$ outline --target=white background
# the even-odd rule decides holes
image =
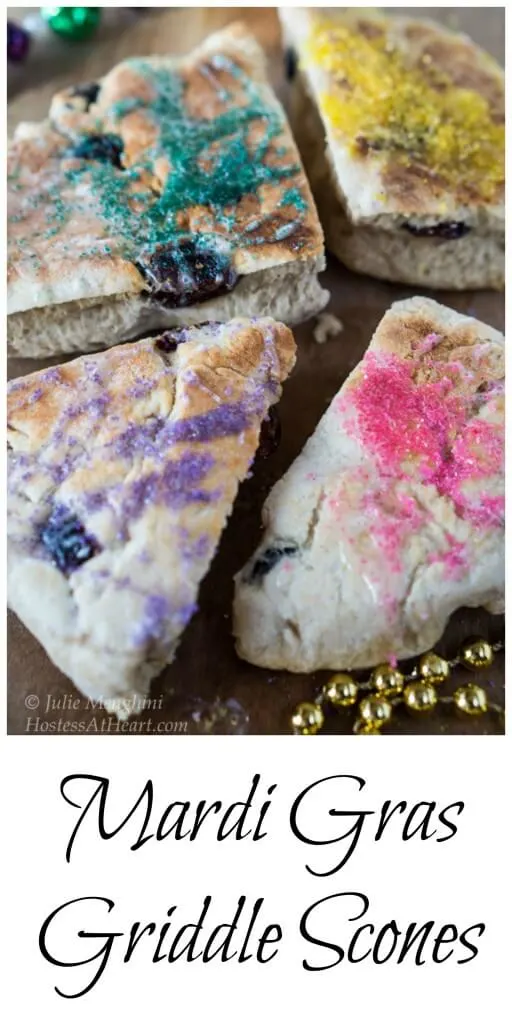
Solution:
[[[129,1023],[155,1013],[159,1019],[250,1021],[292,1019],[301,1023],[321,1014],[323,1020],[446,1022],[458,1017],[467,1024],[505,1021],[509,939],[506,887],[510,861],[509,826],[510,801],[503,776],[508,743],[505,738],[385,737],[375,743],[348,737],[294,738],[210,737],[138,738],[136,742],[100,737],[84,742],[9,737],[6,744],[9,783],[3,814],[10,885],[7,936],[10,969],[5,975],[9,1023],[37,1018],[55,1021],[108,1021],[114,1014]],[[47,939],[57,953],[82,959],[99,949],[100,941],[75,938],[77,929],[127,931],[135,921],[164,923],[169,906],[178,903],[177,926],[195,919],[207,894],[214,896],[209,918],[210,928],[230,918],[240,895],[265,898],[261,924],[280,922],[285,934],[270,964],[244,963],[151,963],[156,940],[142,939],[129,965],[123,964],[123,939],[116,939],[106,972],[89,995],[70,1001],[56,995],[53,986],[75,992],[91,978],[91,968],[59,968],[46,963],[38,949],[38,933],[45,918],[66,900],[95,895],[116,901],[110,916],[98,904],[64,920]],[[155,796],[151,832],[170,801],[222,800],[224,804],[246,799],[254,773],[261,774],[258,810],[270,784],[277,783],[267,820],[268,839],[217,842],[215,816],[195,840],[150,841],[135,853],[128,850],[137,833],[134,822],[108,843],[99,839],[92,814],[79,832],[68,865],[64,852],[78,814],[58,793],[62,776],[76,772],[108,776],[112,785],[106,812],[113,828],[132,806],[148,778],[154,780]],[[331,902],[315,921],[317,936],[346,945],[357,924],[369,921],[381,926],[393,917],[403,929],[412,922],[456,923],[460,930],[482,920],[487,925],[477,958],[459,967],[453,961],[416,967],[407,958],[403,964],[344,963],[325,971],[305,972],[301,960],[326,963],[329,953],[306,942],[298,933],[299,918],[310,905],[333,892],[364,892],[371,902],[367,917],[351,926],[343,900]],[[334,865],[339,846],[306,847],[290,832],[289,811],[295,797],[311,782],[336,774],[360,775],[368,782],[361,794],[346,780],[317,789],[314,808],[304,805],[303,824],[319,839],[347,830],[327,810],[379,810],[384,800],[437,801],[440,807],[461,799],[466,803],[456,836],[448,842],[401,840],[399,817],[375,844],[371,817],[366,820],[356,852],[342,870],[329,878],[313,878],[304,867]]]
[[[432,1024],[501,1024],[510,1017],[510,826],[509,739],[487,737],[384,737],[376,742],[350,737],[289,738],[181,737],[88,740],[9,737],[3,743],[2,772],[5,794],[2,809],[3,874],[8,888],[2,929],[4,1018],[11,1024],[33,1020],[64,1022],[167,1020],[228,1022],[330,1021]],[[38,950],[38,932],[47,915],[66,900],[98,894],[116,901],[112,914],[84,912],[78,927],[128,931],[134,921],[165,923],[167,907],[178,903],[178,924],[195,919],[207,894],[213,895],[211,926],[228,919],[242,893],[251,901],[264,895],[262,923],[280,922],[285,934],[272,963],[151,963],[154,946],[142,940],[130,964],[124,966],[122,939],[116,939],[109,965],[96,987],[86,997],[69,1002],[54,994],[56,985],[70,991],[81,985],[77,970],[52,967]],[[262,800],[269,785],[277,783],[268,820],[269,839],[215,842],[215,828],[205,828],[195,842],[149,842],[135,854],[128,849],[136,830],[127,828],[114,840],[102,843],[91,826],[80,831],[69,866],[64,853],[77,814],[59,795],[60,778],[75,771],[108,776],[112,781],[112,819],[127,811],[149,777],[155,784],[155,812],[174,800],[222,799],[225,803],[246,798],[253,774],[260,772]],[[345,963],[324,972],[305,972],[301,960],[323,956],[300,937],[297,924],[306,908],[325,895],[354,889],[366,893],[371,903],[366,919],[380,926],[393,918],[404,928],[413,921],[455,922],[461,929],[482,919],[487,925],[476,960],[458,967],[453,958],[440,965]],[[372,840],[372,819],[366,822],[356,853],[338,875],[313,879],[304,864],[324,865],[333,848],[313,850],[293,838],[288,821],[290,806],[300,790],[317,779],[340,772],[363,776],[368,784],[357,797],[341,786],[319,799],[309,828],[325,835],[329,808],[379,810],[384,800],[435,800],[442,806],[459,799],[466,803],[456,838],[444,843],[400,840],[400,818],[377,845]],[[346,915],[332,904],[318,931],[345,947],[355,925],[347,924]],[[65,948],[70,952],[85,942],[63,931]]]

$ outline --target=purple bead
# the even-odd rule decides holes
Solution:
[[[7,57],[9,61],[15,62],[19,62],[24,60],[28,52],[30,40],[29,34],[21,27],[12,22],[8,21],[7,26]]]

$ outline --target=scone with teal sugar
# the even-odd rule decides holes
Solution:
[[[179,639],[196,608],[199,585],[208,569],[240,484],[246,475],[258,445],[261,425],[294,363],[295,347],[290,329],[268,318],[178,328],[137,343],[123,345],[12,381],[8,399],[8,593],[10,606],[44,647],[50,657],[87,697],[113,704],[113,709],[122,714],[122,700],[146,695],[151,680],[172,660]]]
[[[502,288],[504,284],[504,185],[505,174],[504,71],[470,39],[431,21],[358,9],[281,8],[281,16],[292,81],[291,120],[318,205],[328,246],[348,268],[380,278],[433,288]]]
[[[9,147],[8,215],[8,336],[11,347],[26,357],[92,351],[181,323],[268,315],[292,324],[319,312],[329,298],[316,277],[324,265],[323,237],[311,193],[286,117],[268,82],[263,51],[242,25],[233,25],[210,37],[187,57],[134,57],[116,66],[100,81],[66,89],[54,97],[47,121],[19,126]]]
[[[297,460],[271,492],[264,508],[265,535],[257,552],[237,578],[233,626],[240,656],[258,665],[300,672],[327,669],[365,668],[388,660],[413,657],[437,643],[451,614],[461,606],[483,606],[495,614],[504,611],[504,338],[496,329],[422,297],[395,303],[380,322],[366,355],[341,388]]]

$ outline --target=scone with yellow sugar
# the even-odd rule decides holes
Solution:
[[[280,12],[288,55],[287,65],[293,80],[292,121],[319,207],[328,246],[349,268],[380,278],[436,288],[502,288],[504,283],[504,78],[502,69],[470,39],[429,21],[383,15],[354,8],[343,11],[305,8],[283,8]]]

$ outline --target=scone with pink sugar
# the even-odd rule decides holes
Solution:
[[[395,303],[381,320],[366,354],[336,396],[300,456],[273,489],[264,508],[265,535],[255,555],[237,577],[233,624],[240,656],[260,666],[298,671],[361,668],[394,658],[414,657],[438,642],[451,613],[461,606],[483,606],[494,614],[504,611],[504,337],[495,329],[426,298],[418,297]]]

